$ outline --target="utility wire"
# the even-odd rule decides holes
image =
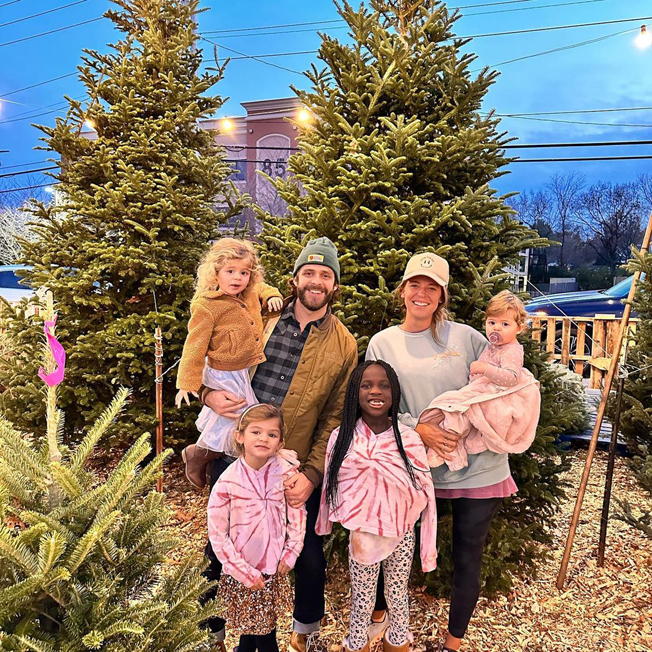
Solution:
[[[202,32],[202,34],[217,35],[223,35],[232,34],[236,32],[259,32],[263,30],[273,30],[297,27],[315,26],[346,22],[343,18],[327,20],[304,22],[242,28],[235,28],[220,30],[210,30]],[[538,9],[580,4],[590,4],[607,0],[572,0],[574,1],[537,6],[513,9],[508,9],[485,12],[474,12],[463,15],[467,16],[494,14],[515,11]],[[496,6],[501,5],[522,4],[526,2],[532,2],[537,0],[507,0],[505,1],[453,6],[448,7],[451,10],[455,10],[471,8],[479,8]],[[314,31],[319,28],[308,30],[296,30],[297,32],[302,31]],[[294,32],[274,32],[277,33],[296,33]],[[338,29],[336,28],[324,28],[327,29]]]
[[[85,3],[88,0],[75,0],[77,1],[68,4],[57,7],[21,18],[17,19],[1,24],[0,23],[0,28],[19,23],[38,17],[65,9],[79,4]]]
[[[11,1],[0,4],[0,8],[2,8],[10,5],[15,4],[21,1],[22,0],[11,0]]]
[[[302,72],[272,63],[258,58],[254,56],[248,55],[235,49],[229,48],[209,39],[202,36],[202,40],[206,41],[217,47],[225,50],[242,56],[247,57],[269,66],[286,71],[291,72],[298,75],[303,76]]]
[[[38,161],[26,163],[9,165],[10,166],[4,166],[0,165],[0,170],[13,169],[19,167],[23,167],[31,165],[36,165],[46,163],[50,161],[44,160],[41,161]]]
[[[77,71],[73,72],[56,77],[24,87],[5,93],[1,98],[0,96],[0,101],[9,96],[15,94],[56,81],[76,75]]]
[[[11,41],[0,43],[0,47],[3,47],[27,41],[51,34],[63,31],[80,26],[96,22],[102,20],[102,16],[73,24],[51,30],[37,34],[32,35]]]
[[[512,119],[538,121],[555,123],[572,124],[595,126],[622,127],[629,128],[648,128],[652,127],[652,124],[630,123],[612,123],[588,121],[572,120],[558,119],[538,117],[514,116],[506,116]]]
[[[9,173],[5,174],[0,174],[0,178],[12,177],[21,175],[37,173],[52,170],[59,169],[59,166],[51,166],[49,167],[45,167],[41,168]]]
[[[557,158],[522,159],[517,159],[512,162],[516,163],[535,163],[558,162],[610,161],[633,160],[652,160],[652,155],[641,155],[639,156],[623,156],[601,157],[579,157]]]
[[[586,114],[595,113],[619,112],[638,111],[645,111],[652,110],[652,106],[647,106],[643,107],[631,107],[613,108],[593,109],[545,111],[524,113],[495,113],[494,115],[498,117],[526,117],[535,116],[558,115]]]

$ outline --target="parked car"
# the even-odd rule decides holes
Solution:
[[[624,306],[623,300],[627,298],[632,282],[633,276],[625,279],[605,290],[580,291],[540,296],[528,302],[525,308],[530,315],[545,317],[550,316],[593,317],[604,314],[622,317]]]
[[[0,265],[0,297],[11,303],[18,302],[24,297],[29,297],[35,292],[25,285],[20,284],[21,276],[18,274],[19,270],[25,270],[25,266],[17,265]]]

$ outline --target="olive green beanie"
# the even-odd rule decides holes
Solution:
[[[328,237],[321,237],[309,241],[299,255],[294,265],[293,276],[295,276],[301,267],[308,264],[323,265],[330,268],[334,273],[338,284],[340,280],[340,267],[337,250],[333,242]]]

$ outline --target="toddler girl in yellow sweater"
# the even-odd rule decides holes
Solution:
[[[201,386],[230,392],[251,405],[258,402],[251,387],[248,368],[264,361],[263,325],[261,311],[266,308],[273,312],[280,311],[283,305],[282,296],[277,289],[264,283],[257,255],[252,244],[248,241],[231,238],[223,238],[213,244],[200,262],[197,273],[196,288],[191,304],[191,315],[177,378],[176,406],[180,408],[183,402],[189,403],[189,392],[196,397]],[[200,435],[197,443],[187,447],[182,453],[189,481],[199,489],[206,485],[206,467],[209,461],[234,452],[233,434],[236,424],[234,420],[216,414],[208,406],[204,406],[196,422]]]

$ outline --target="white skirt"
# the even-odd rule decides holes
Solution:
[[[197,445],[232,456],[237,456],[235,445],[234,433],[237,426],[237,420],[224,417],[217,414],[209,406],[204,405],[196,421],[196,425],[201,434],[198,440]],[[247,401],[247,407],[258,402],[252,389],[247,369],[232,371],[223,371],[211,368],[207,365],[204,369],[203,376],[203,384],[213,389],[228,391]]]

